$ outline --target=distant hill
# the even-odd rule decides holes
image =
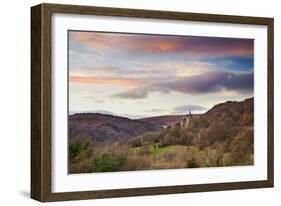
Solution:
[[[135,120],[127,118],[105,114],[95,113],[81,113],[69,115],[69,138],[71,139],[77,137],[83,137],[90,138],[94,142],[104,142],[120,140],[125,140],[131,137],[134,137],[147,132],[153,132],[162,130],[160,125],[151,123],[139,120]]]
[[[181,121],[181,120],[183,117],[183,115],[167,115],[163,116],[159,116],[146,118],[138,119],[139,120],[145,122],[150,123],[154,125],[162,126],[166,126],[174,124],[177,122]]]
[[[90,138],[92,142],[96,143],[133,140],[140,138],[157,141],[164,145],[172,145],[176,144],[191,145],[198,144],[207,146],[219,141],[223,141],[234,138],[235,136],[245,128],[253,127],[253,118],[254,104],[253,97],[240,102],[236,101],[230,101],[216,105],[204,114],[198,115],[194,115],[190,118],[185,117],[182,115],[169,115],[138,119],[132,119],[108,114],[94,113],[80,113],[69,115],[69,138]],[[200,132],[200,138],[197,136]],[[145,138],[141,135],[146,135]]]

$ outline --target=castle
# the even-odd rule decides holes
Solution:
[[[184,128],[186,127],[187,129],[189,121],[192,117],[192,114],[190,110],[189,109],[189,113],[187,115],[183,116],[182,120],[181,121],[181,127]]]

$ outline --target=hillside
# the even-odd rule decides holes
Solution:
[[[110,141],[110,142],[118,140],[125,140],[131,137],[137,136],[144,133],[149,132],[160,131],[161,127],[158,125],[143,121],[138,120],[134,120],[127,118],[116,116],[104,114],[94,113],[83,113],[79,114],[74,114],[69,116],[69,138],[71,139],[77,137],[85,137],[90,138],[92,142],[103,142]]]
[[[163,130],[160,135],[160,143],[163,145],[172,145],[176,144],[189,145],[197,145],[201,147],[209,146],[217,142],[224,143],[229,145],[232,140],[239,134],[243,133],[245,129],[246,130],[253,130],[253,120],[254,103],[253,98],[250,98],[240,102],[234,101],[230,101],[216,105],[211,109],[205,113],[201,115],[194,116],[176,124],[168,127]],[[185,124],[187,120],[188,124]]]
[[[163,116],[159,116],[146,118],[138,119],[139,120],[145,122],[150,123],[154,125],[162,126],[166,126],[175,124],[177,122],[181,121],[181,120],[183,117],[183,115],[167,115]]]
[[[254,98],[252,97],[239,102],[237,101],[228,101],[224,103],[221,103],[216,105],[204,114],[203,116],[208,117],[220,116],[223,114],[227,114],[232,115],[236,113],[242,114],[249,113],[253,113],[254,111]]]

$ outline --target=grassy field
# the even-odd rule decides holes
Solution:
[[[209,148],[207,149],[201,150],[196,146],[173,145],[169,146],[162,147],[158,147],[153,144],[151,144],[145,147],[141,147],[129,148],[129,155],[131,159],[139,159],[140,156],[144,159],[149,160],[150,166],[149,168],[143,168],[146,169],[175,168],[201,167],[220,166],[225,166],[230,164],[231,158],[231,154],[228,152],[222,153],[218,153],[217,149],[213,148]]]
[[[198,151],[197,147],[195,146],[190,146],[174,145],[170,146],[162,147],[155,148],[154,145],[150,144],[149,147],[148,153],[151,157],[155,157],[163,155],[168,153],[172,153],[184,151]],[[129,153],[135,155],[139,153],[143,150],[143,147],[136,147],[134,148],[129,148]]]
[[[254,161],[253,158],[253,151],[252,128],[246,128],[245,131],[238,133],[235,138],[226,139],[225,141],[217,141],[213,144],[202,146],[199,144],[188,145],[178,144],[166,144],[166,145],[159,143],[159,139],[155,139],[155,134],[147,134],[143,137],[138,137],[131,142],[115,142],[110,144],[100,145],[94,145],[88,140],[79,138],[71,143],[69,148],[70,168],[71,173],[96,172],[130,171],[143,170],[187,168],[214,167],[248,165],[252,165]],[[172,139],[178,139],[176,136]]]

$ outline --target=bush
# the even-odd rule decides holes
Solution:
[[[79,142],[75,142],[77,143],[73,143],[69,145],[69,155],[70,159],[72,159],[80,154],[82,150],[82,144]]]
[[[196,160],[193,158],[187,161],[187,167],[190,168],[196,168],[200,167]]]
[[[181,125],[180,123],[176,123],[176,124],[172,126],[168,126],[166,129],[161,132],[160,136],[159,141],[161,145],[166,146],[178,144],[181,142],[181,133],[182,133],[181,129]]]
[[[133,147],[139,147],[143,146],[144,143],[158,143],[159,141],[160,136],[160,132],[147,132],[134,138],[129,139],[127,142],[128,146]]]
[[[203,154],[201,158],[200,157],[201,162],[201,166],[202,165],[205,167],[216,167],[223,166],[223,145],[221,144],[216,143],[211,147],[206,148],[203,150]]]
[[[120,171],[120,170],[125,163],[126,162],[126,158],[122,156],[119,156],[115,157],[108,154],[102,154],[101,157],[95,160],[94,160],[93,164],[91,168],[91,172],[107,172]]]
[[[69,172],[72,173],[81,173],[90,172],[90,170],[92,159],[93,149],[89,140],[81,138],[74,141],[69,145]]]
[[[90,145],[90,142],[88,141],[85,142],[79,141],[78,140],[73,143],[69,145],[69,155],[70,159],[74,159],[73,158],[78,156],[82,151],[89,149]]]

